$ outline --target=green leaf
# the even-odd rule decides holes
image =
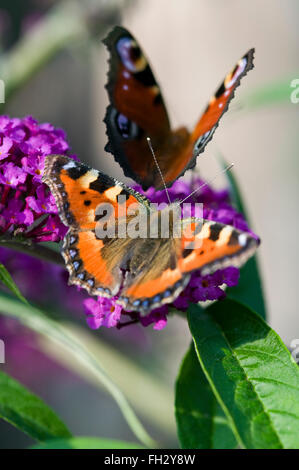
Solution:
[[[141,442],[148,447],[152,448],[156,447],[156,442],[151,439],[136,415],[123,393],[111,379],[95,356],[87,350],[81,342],[68,330],[52,319],[39,309],[30,305],[25,305],[21,303],[7,294],[1,292],[0,297],[0,314],[4,314],[18,319],[27,327],[51,340],[64,348],[73,355],[74,359],[82,364],[93,374],[96,379],[102,383],[116,401],[126,420],[132,431]]]
[[[264,319],[266,318],[266,313],[264,297],[263,296],[262,283],[259,272],[258,261],[256,255],[248,260],[246,264],[241,268],[240,273],[240,278],[237,286],[232,287],[228,287],[226,290],[227,297],[235,300],[241,303],[246,305],[256,312]]]
[[[41,444],[31,447],[34,449],[115,449],[140,449],[144,448],[135,443],[127,442],[102,438],[90,437],[75,437],[68,439],[57,439],[45,442]]]
[[[28,304],[27,300],[24,298],[17,286],[13,280],[10,274],[7,270],[4,265],[0,263],[0,281],[17,296],[20,300],[26,304]]]
[[[226,292],[228,297],[239,301],[244,304],[246,304],[265,319],[266,317],[266,309],[261,278],[256,254],[254,257],[250,258],[240,271],[240,278],[237,286],[227,288]],[[228,171],[226,175],[229,184],[230,194],[230,199],[238,211],[243,214],[247,221],[249,222],[246,209],[236,180],[232,171]],[[228,167],[222,155],[218,152],[218,158],[223,168]]]
[[[182,448],[189,449],[226,449],[236,447],[236,441],[226,417],[215,397],[198,361],[193,345],[192,344],[183,360],[176,383],[175,400],[175,412],[179,439]]]
[[[41,441],[53,438],[70,438],[71,434],[63,423],[50,408],[38,397],[33,394],[18,382],[0,370],[0,417],[7,421],[34,439]]]
[[[244,448],[299,448],[299,368],[277,334],[256,314],[247,307],[235,301],[227,299],[212,305],[204,312],[195,305],[189,306],[188,319],[198,358],[213,391],[226,414],[237,439]]]

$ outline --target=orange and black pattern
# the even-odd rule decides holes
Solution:
[[[128,215],[127,210],[131,203],[145,209],[146,214],[153,214],[159,218],[163,212],[150,208],[148,200],[130,188],[108,176],[83,164],[70,159],[65,156],[53,155],[46,158],[43,180],[49,187],[54,196],[61,219],[69,228],[68,232],[64,240],[62,253],[70,275],[69,282],[83,287],[92,295],[108,297],[117,297],[116,301],[129,311],[138,311],[145,314],[152,309],[171,302],[176,298],[188,283],[191,272],[199,269],[203,276],[228,266],[242,266],[255,251],[259,243],[249,234],[238,230],[231,226],[196,218],[180,220],[180,237],[174,237],[170,234],[179,232],[169,230],[169,238],[159,234],[153,238],[147,237],[141,238],[119,237],[117,230],[112,237],[99,237],[96,227],[99,222],[97,211],[98,205],[108,203],[115,209],[113,222],[127,233],[126,229],[132,215]],[[119,195],[126,197],[118,204]],[[165,210],[172,210],[169,205]]]

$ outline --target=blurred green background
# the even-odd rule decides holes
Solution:
[[[30,114],[42,122],[49,122],[65,130],[74,153],[97,168],[127,182],[112,156],[103,151],[106,140],[103,119],[108,100],[104,88],[107,71],[107,53],[100,41],[114,24],[123,24],[135,35],[149,58],[164,95],[173,125],[194,125],[212,93],[237,60],[251,47],[256,47],[255,68],[243,81],[213,140],[197,163],[204,176],[213,177],[219,169],[215,155],[219,149],[227,160],[235,164],[234,172],[248,207],[252,226],[262,239],[259,255],[268,309],[268,320],[289,347],[292,339],[299,338],[299,326],[297,300],[298,232],[298,160],[297,156],[299,105],[291,102],[291,81],[299,76],[299,6],[297,0],[254,0],[250,2],[242,0],[150,0],[88,0],[78,1],[30,0],[0,1],[0,77],[6,84],[6,102],[0,105],[0,112],[19,117]],[[93,347],[107,369],[124,391],[151,433],[167,446],[177,447],[173,411],[173,385],[180,362],[191,338],[184,320],[177,317],[170,318],[166,329],[159,332],[134,326],[120,331],[87,331],[83,315],[76,321],[80,336]],[[23,380],[58,412],[75,434],[103,436],[130,440],[134,439],[114,401],[103,391],[93,385],[89,376],[75,364],[70,364],[65,355],[44,341],[41,345],[60,366],[49,365],[49,373],[34,374],[34,363],[22,363]],[[0,422],[0,448],[28,446],[32,442],[7,424]],[[65,372],[61,365],[67,362],[74,372]],[[226,180],[220,178],[215,185],[222,187]],[[10,359],[8,350],[6,359],[8,368]]]

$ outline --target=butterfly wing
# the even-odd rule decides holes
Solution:
[[[254,49],[250,49],[238,62],[232,70],[226,76],[224,80],[218,88],[216,92],[210,99],[205,111],[196,125],[191,135],[191,140],[193,147],[193,154],[195,157],[204,150],[205,146],[211,139],[220,119],[227,110],[230,102],[233,99],[235,90],[240,84],[241,80],[253,67]]]
[[[178,257],[177,249],[179,246],[174,239],[154,239],[136,240],[129,266],[129,269],[119,301],[127,311],[136,310],[144,314],[151,310],[171,301],[176,298],[183,289],[189,280],[189,275],[183,275],[178,266]]]
[[[107,89],[110,101],[104,121],[107,129],[108,141],[105,149],[113,154],[115,158],[124,170],[125,175],[142,184],[155,169],[153,160],[147,144],[146,137],[150,136],[155,149],[162,147],[171,134],[170,125],[167,113],[160,90],[147,60],[135,39],[125,28],[116,26],[103,41],[107,47],[110,55]]]
[[[238,230],[231,226],[208,220],[194,219],[183,219],[182,224],[181,254],[178,265],[182,273],[188,273],[195,270],[200,270],[202,275],[210,274],[220,269],[231,266],[240,267],[253,255],[259,244],[259,240],[252,237],[249,233]]]
[[[60,217],[64,224],[76,230],[82,230],[95,229],[96,223],[96,210],[102,204],[106,204],[111,205],[115,212],[115,217],[121,215],[117,212],[120,211],[123,203],[128,208],[131,204],[140,203],[148,207],[148,199],[122,183],[84,164],[71,159],[66,156],[60,155],[51,155],[46,158],[43,180],[49,187],[55,198]],[[123,216],[126,209],[124,207]]]
[[[70,283],[85,287],[90,294],[110,297],[118,292],[122,279],[120,265],[123,253],[127,253],[127,245],[130,240],[114,238],[100,239],[97,231],[100,221],[104,224],[103,211],[107,211],[105,218],[106,224],[126,223],[126,217],[129,207],[134,207],[139,203],[147,207],[149,201],[138,193],[112,178],[86,165],[75,161],[63,155],[51,155],[46,158],[43,180],[49,187],[54,196],[60,217],[64,224],[68,226],[69,230],[64,240],[62,253],[70,274]]]
[[[104,41],[110,54],[109,68],[107,88],[110,104],[107,109],[104,121],[106,125],[108,141],[105,149],[113,154],[115,159],[122,167],[126,176],[130,177],[141,184],[144,189],[153,186],[158,189],[162,188],[162,183],[147,144],[146,137],[150,137],[166,183],[169,186],[180,176],[195,165],[197,156],[202,152],[212,136],[228,106],[240,81],[253,66],[253,49],[243,56],[231,72],[227,75],[210,101],[205,111],[191,134],[185,127],[172,131],[164,102],[158,85],[154,77],[148,62],[134,37],[123,27],[116,26],[109,34]]]
[[[241,267],[255,251],[259,242],[248,233],[239,231],[230,226],[201,219],[187,219],[182,221],[182,234],[181,238],[156,242],[156,249],[150,248],[149,240],[145,240],[140,248],[147,258],[147,252],[152,253],[152,258],[145,269],[130,276],[126,280],[120,301],[127,310],[137,310],[144,314],[151,310],[174,300],[189,282],[191,271],[200,270],[202,276],[230,266]]]
[[[55,198],[61,219],[70,228],[64,241],[62,253],[70,274],[70,283],[84,287],[92,295],[100,295],[106,297],[121,295],[118,301],[128,310],[137,310],[144,314],[151,310],[171,301],[176,298],[189,281],[191,272],[200,269],[202,276],[228,266],[241,266],[254,252],[258,243],[250,234],[239,231],[230,226],[200,219],[187,219],[182,221],[182,236],[177,238],[154,238],[100,237],[97,230],[99,222],[97,218],[99,205],[106,204],[118,209],[114,219],[109,216],[107,220],[108,228],[115,223],[122,234],[122,227],[126,228],[129,220],[128,210],[130,204],[142,204],[147,210],[148,202],[144,197],[112,178],[64,156],[53,155],[46,158],[43,180],[50,188]],[[124,196],[124,203],[119,210],[118,200],[119,196]]]
[[[240,84],[241,80],[253,67],[254,49],[251,49],[240,59],[232,71],[228,73],[216,92],[210,99],[208,104],[204,112],[197,123],[193,131],[178,149],[176,145],[172,145],[172,150],[159,157],[159,160],[166,184],[169,185],[176,179],[187,171],[195,166],[198,155],[203,152],[207,144],[212,138],[221,118],[228,108],[231,100],[233,99],[235,90]]]

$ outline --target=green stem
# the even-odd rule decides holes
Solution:
[[[16,241],[12,239],[5,239],[1,238],[0,241],[0,247],[5,247],[37,258],[42,260],[60,265],[64,267],[65,265],[64,261],[61,255],[57,252],[43,245],[35,243],[29,243],[20,241]]]
[[[2,293],[0,299],[0,312],[5,312],[6,315],[17,318],[20,321],[27,327],[44,336],[50,340],[60,345],[73,355],[74,359],[82,364],[88,370],[103,384],[111,394],[117,403],[123,415],[132,431],[135,435],[143,444],[149,448],[156,448],[157,444],[149,435],[144,428],[126,398],[122,392],[105,372],[96,357],[92,354],[67,329],[62,327],[58,322],[49,318],[41,311],[35,307],[23,304],[10,296],[6,294]]]

